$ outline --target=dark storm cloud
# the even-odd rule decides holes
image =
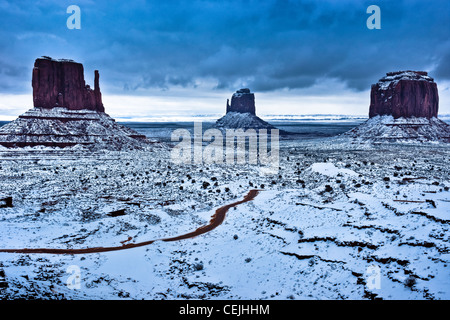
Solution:
[[[33,61],[38,56],[47,55],[57,58],[70,58],[84,63],[88,81],[94,68],[101,70],[102,84],[106,90],[121,90],[137,94],[141,89],[154,88],[169,89],[173,86],[194,87],[201,80],[211,81],[211,88],[232,90],[245,85],[256,91],[267,91],[285,88],[308,88],[323,79],[335,79],[356,90],[366,89],[386,72],[401,69],[427,70],[438,79],[450,79],[449,1],[308,1],[304,0],[282,1],[195,1],[188,1],[50,1],[20,1],[0,1],[1,18],[0,25],[0,90],[7,91],[30,80]],[[366,25],[366,7],[376,3],[381,7],[382,30],[367,30]],[[82,16],[82,30],[66,29],[67,5],[79,4]]]

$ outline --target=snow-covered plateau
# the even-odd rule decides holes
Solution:
[[[171,162],[170,149],[157,146],[148,150],[86,152],[83,148],[58,148],[40,147],[20,149],[0,148],[0,298],[5,299],[366,299],[450,299],[450,181],[449,176],[450,146],[444,143],[428,144],[402,144],[398,143],[367,145],[335,143],[326,140],[321,143],[281,142],[279,172],[271,176],[257,165],[198,164],[176,165]],[[177,241],[156,241],[147,245],[132,247],[126,245],[184,235],[207,224],[218,208],[240,201],[252,189],[261,190],[254,199],[229,208],[222,224],[202,235]],[[25,248],[82,249],[100,247],[124,247],[116,251],[66,254],[20,252]],[[374,286],[368,272],[374,266],[379,269],[378,283]],[[4,249],[18,249],[15,254]]]

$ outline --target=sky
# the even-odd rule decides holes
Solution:
[[[100,85],[106,112],[115,117],[136,120],[160,116],[185,116],[203,114],[224,114],[227,99],[238,89],[248,87],[255,93],[257,114],[342,114],[367,115],[370,101],[370,86],[390,71],[405,70],[425,70],[437,81],[440,98],[440,114],[450,114],[450,0],[362,1],[358,0],[322,1],[303,0],[175,1],[78,1],[72,0],[10,1],[0,0],[0,120],[11,120],[32,107],[31,73],[35,58],[42,56],[71,59],[84,64],[86,82],[93,86],[94,69],[100,70]],[[381,29],[368,29],[366,23],[370,15],[365,11],[372,4],[378,5],[381,12]],[[80,9],[80,29],[68,29],[66,21],[72,14],[66,12],[69,5],[77,5]]]

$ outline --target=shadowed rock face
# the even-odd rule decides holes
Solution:
[[[94,90],[91,89],[90,86],[85,84],[83,64],[68,60],[55,60],[47,57],[37,58],[35,62],[32,75],[33,99],[34,107],[41,108],[46,108],[63,107],[72,110],[79,110],[84,109],[101,112],[104,112],[99,84],[99,74],[97,70],[95,71]]]
[[[439,100],[437,86],[433,79],[428,76],[427,72],[413,71],[401,71],[397,72],[390,72],[377,83],[371,86],[371,100],[369,113],[369,117],[373,117],[379,115],[391,115],[396,119],[402,117],[406,118],[413,117],[421,117],[428,118],[437,117]]]
[[[231,106],[227,99],[227,113],[230,112],[249,113],[255,116],[255,99],[254,94],[250,92],[249,88],[245,88],[236,91],[233,95],[231,99]]]

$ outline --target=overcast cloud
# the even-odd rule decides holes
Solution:
[[[403,69],[426,70],[437,82],[450,80],[450,0],[424,1],[330,1],[283,0],[197,1],[57,1],[2,1],[0,3],[0,93],[17,94],[31,92],[31,71],[35,58],[44,55],[60,58],[71,58],[84,64],[87,82],[92,84],[93,69],[100,69],[102,92],[124,95],[146,95],[149,89],[178,92],[174,88],[231,93],[241,87],[249,87],[256,92],[277,92],[318,87],[318,83],[328,81],[343,84],[346,89],[355,92],[366,90],[386,72]],[[66,26],[66,7],[76,3],[81,9],[81,30],[69,30]],[[370,30],[366,28],[367,6],[377,4],[381,9],[381,30]],[[330,91],[324,90],[322,95],[329,95]]]

